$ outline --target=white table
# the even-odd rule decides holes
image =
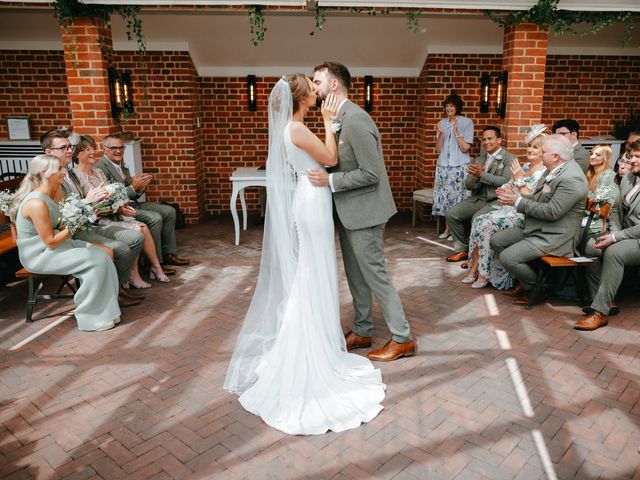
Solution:
[[[243,230],[247,230],[247,214],[246,203],[244,195],[244,188],[251,186],[259,186],[266,187],[266,171],[255,168],[245,168],[237,168],[230,178],[232,185],[232,192],[230,204],[230,208],[234,223],[235,233],[235,245],[239,245],[240,233],[240,229],[237,208],[237,197],[240,195],[243,217]]]

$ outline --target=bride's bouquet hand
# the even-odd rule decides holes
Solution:
[[[323,118],[325,122],[329,122],[335,119],[338,107],[338,101],[334,93],[329,93],[325,99],[322,103],[321,107],[321,111]]]

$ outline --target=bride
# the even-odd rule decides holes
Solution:
[[[260,271],[255,292],[232,356],[224,386],[229,391],[239,395],[239,401],[246,410],[259,416],[269,425],[288,434],[320,435],[330,430],[337,432],[353,428],[374,418],[382,409],[385,388],[380,373],[367,358],[347,353],[339,318],[338,286],[331,193],[329,187],[313,187],[306,176],[309,169],[337,165],[337,144],[332,128],[332,115],[337,111],[337,101],[332,95],[324,101],[321,108],[325,131],[324,143],[305,126],[304,118],[308,108],[316,104],[316,94],[311,81],[304,74],[290,74],[278,81],[269,96],[269,153],[267,163],[267,208]]]

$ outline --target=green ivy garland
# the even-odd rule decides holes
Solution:
[[[326,21],[326,17],[324,9],[318,5],[316,5],[315,12],[315,27],[313,31],[308,34],[313,37],[315,34],[320,32],[323,28]]]
[[[552,32],[559,35],[571,34],[583,36],[592,33],[596,33],[603,29],[616,23],[625,23],[624,45],[629,44],[634,21],[640,20],[640,14],[627,11],[613,12],[591,11],[580,11],[558,10],[559,0],[538,0],[536,4],[528,10],[510,12],[506,14],[485,10],[485,14],[492,20],[502,26],[513,25],[524,23],[533,23],[541,27],[547,28]],[[589,26],[579,29],[574,27],[578,24],[585,24]]]
[[[411,33],[416,34],[420,31],[418,20],[421,12],[420,10],[407,10],[406,14],[407,20],[407,28]]]
[[[249,10],[249,20],[251,36],[251,41],[254,46],[262,45],[264,41],[266,31],[263,7],[259,5],[254,5]]]

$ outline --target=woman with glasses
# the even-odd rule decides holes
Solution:
[[[103,250],[87,242],[72,239],[73,232],[64,225],[60,225],[60,211],[57,202],[62,196],[61,187],[67,172],[57,157],[45,154],[34,157],[29,164],[29,170],[14,196],[9,213],[10,218],[16,224],[18,249],[21,263],[31,272],[38,274],[72,275],[80,280],[80,286],[74,296],[75,309],[74,313],[79,329],[85,331],[103,331],[111,328],[120,321],[120,309],[118,303],[118,277],[112,261],[104,251],[111,253],[108,249]]]
[[[629,151],[626,151],[618,162],[618,169],[617,174],[614,179],[615,183],[618,185],[620,185],[622,178],[631,172],[631,167],[629,155]]]
[[[102,187],[108,183],[104,173],[98,168],[93,166],[100,160],[96,155],[97,147],[96,143],[91,136],[80,136],[79,141],[73,155],[74,165],[73,172],[77,177],[84,192],[88,192],[91,188]],[[115,225],[120,227],[134,229],[143,233],[144,237],[143,251],[147,256],[150,262],[150,278],[166,283],[169,279],[162,269],[156,251],[154,241],[148,228],[145,224],[135,219],[136,210],[128,205],[124,205],[120,210],[118,215],[101,216],[99,220],[101,224]],[[136,288],[142,289],[152,287],[146,282],[140,276],[137,259],[133,265],[129,278],[129,284]]]

